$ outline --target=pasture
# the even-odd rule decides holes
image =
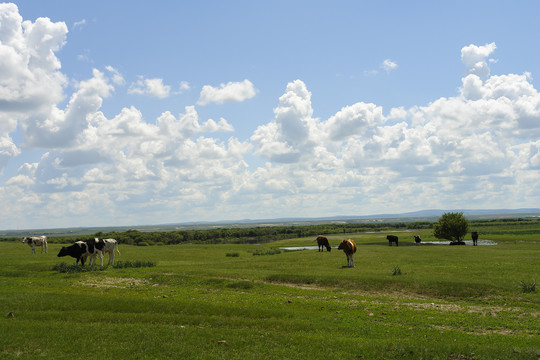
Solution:
[[[191,244],[143,247],[120,244],[121,255],[114,260],[152,262],[157,266],[132,268],[99,268],[86,272],[60,272],[52,269],[59,263],[75,264],[75,259],[55,257],[62,244],[49,244],[49,254],[31,254],[29,247],[19,242],[0,242],[0,359],[340,359],[539,359],[540,352],[539,292],[524,292],[521,284],[540,280],[540,231],[518,234],[496,228],[489,236],[499,245],[481,246],[413,245],[413,235],[419,233],[425,242],[432,240],[429,229],[399,234],[400,247],[389,247],[385,233],[364,233],[328,236],[332,247],[348,236],[356,241],[359,249],[354,256],[355,268],[346,268],[346,255],[334,248],[331,252],[278,250],[282,247],[316,246],[315,237],[277,241],[261,245]],[[397,266],[401,275],[393,275]]]

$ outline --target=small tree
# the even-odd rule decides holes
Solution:
[[[463,212],[458,213],[445,213],[441,216],[436,224],[434,224],[434,237],[441,239],[446,239],[455,242],[462,241],[464,237],[467,233],[469,228],[469,223],[467,219],[463,216]]]

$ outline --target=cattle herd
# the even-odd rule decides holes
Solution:
[[[109,253],[109,259],[108,265],[114,265],[115,250],[120,255],[118,248],[118,242],[114,239],[105,239],[95,238],[83,241],[78,241],[71,245],[66,247],[62,247],[57,256],[59,257],[70,256],[76,259],[76,264],[84,265],[88,257],[90,257],[90,265],[95,265],[97,255],[100,259],[100,265],[103,266],[103,257],[104,253]],[[353,256],[357,249],[356,243],[351,239],[347,239],[340,242],[338,246],[338,250],[343,250],[347,258],[347,267],[354,267]],[[24,237],[22,242],[29,245],[32,250],[32,254],[35,254],[35,247],[41,247],[41,254],[45,250],[46,254],[48,249],[46,236],[38,236],[34,237]],[[324,251],[324,247],[328,252],[332,251],[327,236],[319,235],[316,239],[319,252]],[[394,242],[398,247],[398,236],[394,235],[387,235],[386,239],[391,247]],[[473,245],[477,246],[478,232],[472,232]],[[414,241],[417,245],[421,243],[421,239],[419,235],[414,235]]]
[[[71,245],[62,247],[57,256],[59,257],[70,256],[76,259],[76,265],[80,262],[83,267],[87,260],[90,256],[90,261],[89,265],[96,265],[96,257],[100,257],[100,265],[103,266],[103,259],[104,253],[109,253],[109,260],[108,265],[114,265],[115,250],[118,255],[120,254],[117,241],[114,239],[104,239],[96,238],[82,241],[78,241]],[[22,242],[30,246],[34,255],[35,252],[35,248],[40,246],[42,254],[44,249],[47,254],[47,236],[38,236],[36,237],[24,237]]]
[[[351,238],[346,240],[342,240],[338,246],[338,250],[343,250],[347,258],[347,267],[354,267],[353,255],[356,251],[357,247],[355,243]],[[320,235],[315,239],[318,244],[319,252],[324,251],[325,247],[329,253],[331,251],[331,247],[329,243],[328,238],[322,235]],[[395,235],[387,235],[386,237],[391,247],[394,242],[397,248],[399,238]],[[477,247],[478,232],[472,232],[471,234],[473,241],[473,245]],[[421,239],[419,235],[414,235],[414,242],[417,246],[421,243]],[[455,242],[452,242],[451,245],[455,244]],[[461,243],[465,244],[464,242]]]

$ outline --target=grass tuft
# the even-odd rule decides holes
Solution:
[[[264,250],[257,250],[253,252],[254,257],[255,256],[272,255],[281,254],[281,250],[274,248],[270,249]]]
[[[111,266],[116,269],[131,268],[151,267],[155,267],[157,263],[150,261],[119,261],[113,265]]]
[[[402,272],[399,266],[394,266],[392,270],[392,275],[394,276],[398,275],[402,275]]]
[[[520,285],[520,287],[523,293],[536,293],[536,281],[534,280],[531,282],[527,282],[523,280],[521,280]]]
[[[109,266],[100,267],[102,266],[89,266],[73,265],[69,265],[63,262],[53,266],[52,270],[64,273],[74,273],[95,271],[99,271],[106,270]],[[120,261],[111,266],[115,269],[132,268],[153,267],[157,266],[155,262],[147,261]]]
[[[85,267],[80,265],[69,265],[64,262],[54,265],[53,270],[63,273],[71,273],[86,272],[90,271],[95,270],[95,267],[91,267],[89,266]]]

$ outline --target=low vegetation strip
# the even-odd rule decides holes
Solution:
[[[305,225],[262,226],[247,228],[224,227],[220,228],[189,230],[154,231],[140,231],[132,229],[127,231],[97,232],[93,234],[79,234],[75,236],[66,235],[58,236],[44,232],[38,235],[47,235],[49,243],[70,243],[80,240],[85,240],[96,237],[103,238],[114,238],[121,244],[145,246],[182,244],[189,243],[224,244],[258,244],[294,238],[315,237],[320,234],[349,234],[367,232],[381,232],[404,231],[419,232],[432,231],[435,222],[424,221],[375,223],[363,221],[357,222],[350,220],[350,222],[323,224]],[[514,219],[476,220],[470,221],[471,228],[477,231],[482,235],[491,234],[498,236],[509,234],[516,236],[525,236],[538,234],[540,227],[540,219],[518,218]],[[20,241],[20,237],[0,236],[0,241]],[[19,232],[25,236],[29,234]]]
[[[156,263],[151,261],[118,261],[114,264],[109,266],[93,266],[69,265],[64,262],[54,265],[52,269],[59,272],[64,273],[86,272],[95,271],[100,271],[105,270],[109,267],[115,269],[133,268],[152,267],[156,266]]]
[[[281,251],[270,256],[253,256],[254,251],[269,255],[275,248],[316,245],[315,237],[292,238],[259,245],[239,244],[187,244],[145,247],[122,244],[119,267],[83,267],[87,271],[61,272],[57,269],[59,244],[51,243],[47,254],[32,254],[29,247],[19,242],[0,242],[0,327],[2,334],[18,334],[14,336],[0,336],[0,359],[84,359],[107,358],[121,359],[309,359],[510,359],[537,360],[540,355],[539,293],[531,290],[539,275],[540,231],[517,238],[500,225],[497,246],[423,246],[414,244],[413,234],[419,234],[424,242],[434,240],[430,229],[401,233],[399,247],[389,245],[384,232],[327,235],[331,246],[335,246],[344,238],[352,238],[358,245],[353,268],[344,268],[346,258],[341,251]],[[71,268],[75,260],[71,259],[62,267]],[[480,240],[488,228],[479,228]],[[99,334],[98,341],[87,334]]]

